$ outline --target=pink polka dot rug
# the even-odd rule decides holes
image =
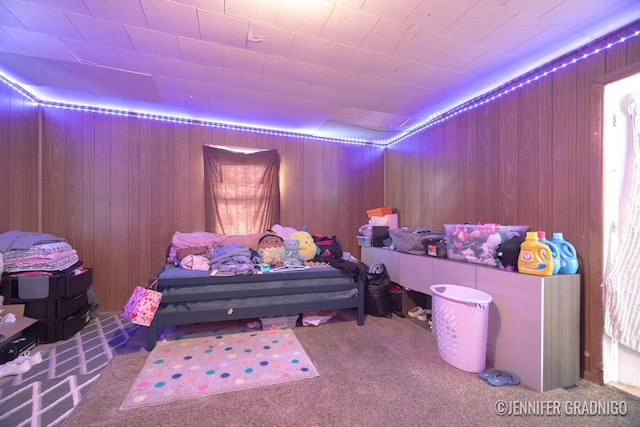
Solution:
[[[149,355],[140,373],[134,382],[120,410],[165,403],[178,400],[187,399],[260,387],[316,377],[319,375],[317,371],[291,329],[260,331],[253,330],[187,338],[177,335],[167,340],[159,342]]]

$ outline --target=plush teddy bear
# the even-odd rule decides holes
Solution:
[[[298,251],[303,255],[305,261],[308,261],[314,258],[318,255],[317,247],[312,237],[308,232],[304,231],[297,231],[290,236],[290,239],[297,240],[299,243]]]
[[[284,265],[295,266],[303,265],[304,257],[299,251],[299,242],[293,239],[289,239],[284,241],[284,251],[281,256],[283,261]]]

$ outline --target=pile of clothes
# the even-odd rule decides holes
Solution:
[[[76,251],[66,239],[45,233],[31,232],[12,230],[0,234],[0,273],[15,276],[48,276],[54,274],[70,274],[77,275],[82,273],[86,270]],[[87,292],[88,301],[91,305],[91,319],[97,315],[99,301],[91,286]],[[41,296],[33,293],[28,289],[21,289],[25,295],[31,295],[34,299]]]
[[[80,263],[77,253],[65,239],[44,233],[26,232],[13,230],[0,234],[0,271],[10,273],[29,271],[64,271]]]

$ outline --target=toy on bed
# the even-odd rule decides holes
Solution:
[[[282,259],[285,266],[299,266],[303,265],[304,257],[299,251],[299,242],[293,239],[289,239],[284,241],[284,251],[281,256],[281,260]]]
[[[263,263],[270,265],[272,267],[278,267],[283,265],[282,255],[285,249],[283,238],[274,233],[267,233],[258,241],[258,253],[261,258]]]
[[[318,255],[318,250],[316,245],[312,237],[308,232],[304,231],[297,231],[290,236],[290,239],[297,240],[299,244],[298,249],[299,253],[303,254],[303,260],[306,261],[312,260],[314,258]]]

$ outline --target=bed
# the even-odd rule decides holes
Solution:
[[[364,325],[364,283],[360,274],[333,267],[316,267],[303,270],[285,270],[267,272],[260,274],[225,276],[211,276],[209,271],[188,270],[166,263],[156,275],[158,279],[157,289],[163,294],[160,305],[148,330],[148,351],[156,346],[158,326],[189,324],[236,319],[249,319],[271,316],[284,316],[308,312],[352,308],[357,308],[357,325]]]

